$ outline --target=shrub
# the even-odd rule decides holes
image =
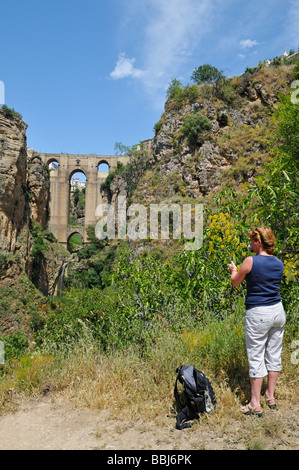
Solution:
[[[4,112],[5,117],[10,119],[19,118],[17,119],[22,119],[22,115],[14,110],[14,108],[8,108],[7,105],[3,105],[2,108],[2,109]]]
[[[162,120],[160,120],[154,125],[154,129],[153,129],[155,133],[156,136],[160,130],[162,126]]]
[[[33,263],[32,264],[32,280],[34,284],[38,282],[39,275],[42,263],[44,259],[44,253],[48,250],[48,246],[44,238],[44,234],[41,226],[37,221],[32,221],[30,225],[30,232],[33,237],[34,243],[32,250]]]
[[[8,336],[0,335],[0,340],[4,343],[5,353],[5,361],[12,359],[20,358],[25,352],[28,346],[28,339],[23,331],[19,330],[21,331],[12,334]]]
[[[199,95],[199,91],[197,85],[191,85],[183,86],[180,80],[173,79],[170,83],[166,93],[166,99],[171,100],[175,108],[180,108],[188,102],[193,103],[198,99]]]
[[[182,133],[188,138],[189,144],[192,147],[196,145],[199,136],[203,131],[207,131],[211,129],[212,124],[210,120],[206,116],[197,114],[191,114],[185,119],[181,128]]]
[[[174,78],[171,81],[166,92],[166,98],[168,99],[178,97],[180,96],[183,90],[183,86],[181,81]]]
[[[187,97],[191,103],[195,102],[198,99],[199,95],[199,90],[197,85],[190,85],[185,88],[185,92]]]

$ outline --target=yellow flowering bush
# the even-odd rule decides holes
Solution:
[[[298,275],[298,260],[295,259],[295,257],[290,255],[291,254],[286,254],[284,261],[284,273],[287,279],[287,280],[291,279],[297,275]]]
[[[244,240],[244,234],[240,232],[239,228],[236,227],[235,223],[231,222],[230,218],[228,213],[219,212],[218,214],[210,215],[208,219],[209,223],[208,227],[206,231],[206,236],[208,240],[208,257],[213,260],[220,259],[228,263],[232,260],[236,263],[240,262],[247,254],[246,250],[248,244]]]
[[[201,264],[205,263],[206,266],[204,270],[205,278],[202,282],[204,285],[209,284],[210,292],[210,299],[206,298],[209,309],[216,310],[220,314],[230,307],[234,297],[229,274],[227,270],[229,262],[233,260],[239,269],[244,258],[249,255],[247,249],[248,243],[248,239],[247,235],[248,229],[243,226],[231,217],[228,212],[220,211],[209,216],[202,249],[198,253],[198,260]],[[237,292],[242,293],[244,288],[240,287]]]
[[[232,304],[235,300],[236,296],[243,295],[243,286],[236,288],[232,287],[229,274],[227,269],[231,259],[239,267],[246,256],[251,254],[246,250],[249,242],[247,234],[249,229],[237,220],[232,218],[228,211],[219,210],[218,212],[206,216],[204,230],[203,245],[198,251],[181,254],[181,258],[184,262],[183,266],[189,274],[186,287],[186,292],[188,292],[190,297],[198,299],[198,309],[204,314],[208,311],[212,311],[214,315],[218,315],[222,316],[226,311],[231,309]]]

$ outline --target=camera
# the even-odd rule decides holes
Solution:
[[[252,252],[253,252],[253,249],[251,245],[249,244],[247,247],[248,250]]]

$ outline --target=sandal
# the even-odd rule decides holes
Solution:
[[[266,402],[268,407],[271,409],[276,409],[277,407],[276,402],[275,404],[275,399],[273,397],[271,398],[267,398],[266,396],[262,397],[264,398]],[[274,403],[270,404],[270,401],[273,401]]]
[[[260,417],[264,416],[263,415],[263,411],[261,409],[261,406],[253,407],[252,407],[250,403],[246,405],[241,407],[240,411],[245,415],[254,415]],[[259,408],[260,410],[258,410]]]

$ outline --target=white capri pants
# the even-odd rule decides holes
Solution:
[[[260,378],[266,376],[268,371],[280,371],[282,368],[281,359],[282,343],[286,318],[282,302],[275,304],[276,305],[255,307],[247,310],[244,321],[245,325],[245,331],[246,345],[249,364],[249,376],[255,378]]]

